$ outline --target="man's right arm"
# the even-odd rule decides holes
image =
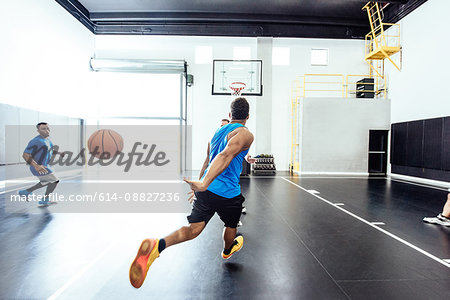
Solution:
[[[29,153],[24,152],[22,157],[23,157],[24,160],[30,165],[34,167],[38,166],[38,165],[34,160],[31,154]]]
[[[202,167],[201,172],[200,170],[199,180],[201,179],[209,163],[209,156],[210,148],[210,144],[208,141],[207,154],[205,160]]]

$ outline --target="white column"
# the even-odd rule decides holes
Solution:
[[[271,150],[272,133],[271,135],[272,115],[272,49],[273,39],[270,37],[263,37],[261,38],[257,38],[257,58],[262,60],[262,72],[263,96],[259,97],[256,97],[256,115],[252,116],[256,118],[256,128],[257,136],[255,136],[255,154],[270,154],[272,149]]]

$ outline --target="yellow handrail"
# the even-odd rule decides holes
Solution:
[[[350,74],[346,75],[342,74],[306,74],[297,77],[295,88],[293,87],[293,97],[307,97],[324,96],[323,92],[328,94],[326,96],[347,98],[352,97],[357,92],[356,85],[358,80],[365,78],[374,78],[374,83],[363,83],[366,85],[375,87],[371,90],[360,90],[358,91],[370,92],[374,92],[377,98],[378,97],[382,96],[387,99],[386,90],[386,79],[380,75],[368,74]],[[323,81],[311,81],[312,78],[323,78]],[[336,77],[340,77],[342,81],[336,81]],[[350,87],[355,85],[355,88]],[[311,94],[312,91],[315,94]],[[316,94],[320,93],[320,95]]]

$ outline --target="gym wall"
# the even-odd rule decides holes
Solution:
[[[450,181],[450,116],[437,118],[420,120],[392,124],[391,130],[391,173],[442,181]]]
[[[389,130],[390,122],[390,100],[386,99],[329,98],[305,98],[301,106],[300,118],[301,122],[301,132],[299,137],[301,158],[299,171],[303,174],[328,174],[336,173],[364,175],[368,173],[369,130]]]

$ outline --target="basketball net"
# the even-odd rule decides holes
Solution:
[[[232,89],[231,95],[233,98],[238,97],[240,97],[242,92],[246,87],[246,84],[242,82],[232,82],[229,87],[230,87],[231,91]]]

